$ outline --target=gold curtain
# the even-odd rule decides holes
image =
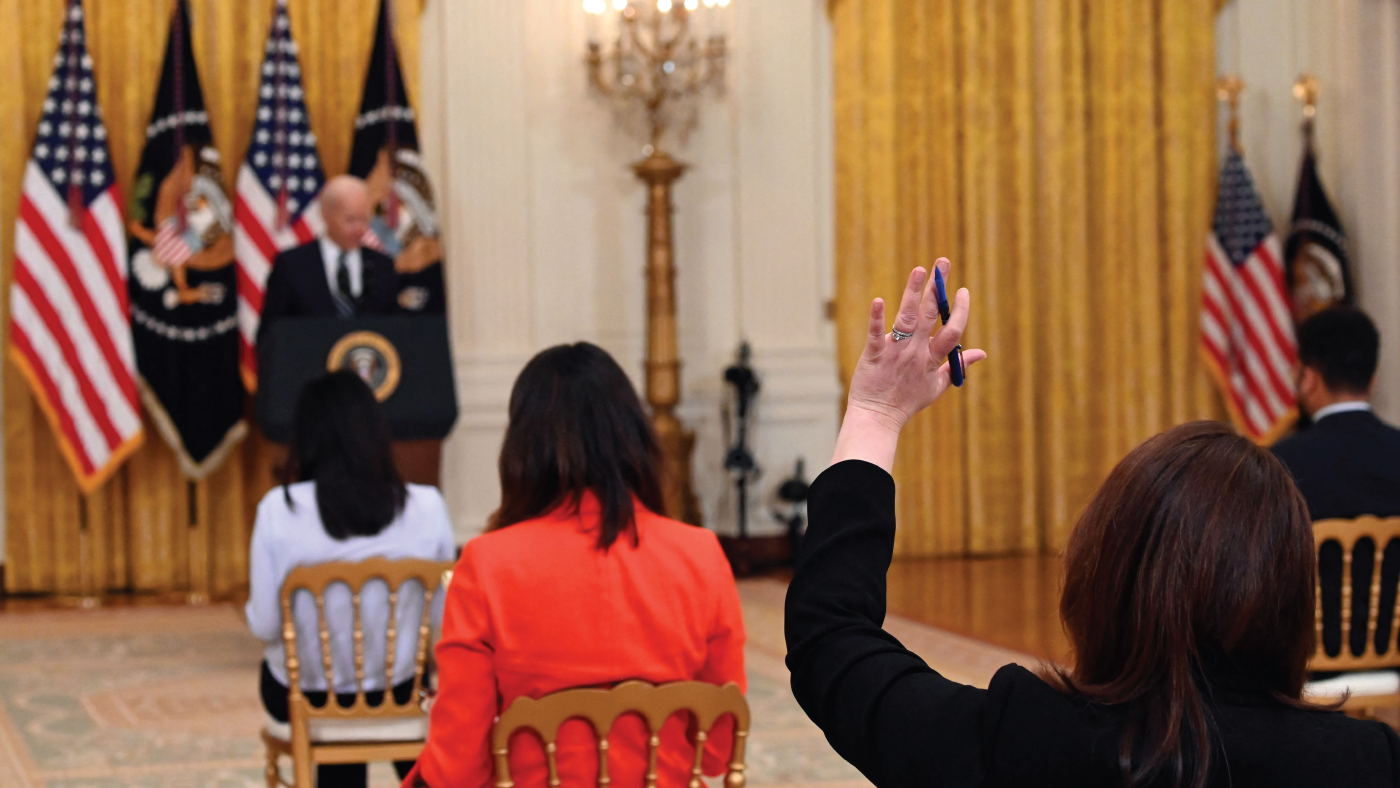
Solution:
[[[1218,415],[1219,405],[1197,358],[1199,282],[1215,178],[1214,0],[840,0],[834,4],[838,315],[840,368],[848,376],[860,352],[869,300],[878,295],[895,304],[908,269],[946,255],[954,262],[953,283],[973,288],[972,327],[963,345],[986,348],[991,358],[971,371],[969,385],[952,393],[907,428],[897,461],[900,556],[991,554],[1060,548],[1082,505],[1116,461],[1138,441],[1177,422]]]
[[[6,529],[5,586],[11,592],[97,593],[109,588],[222,594],[246,583],[248,539],[257,502],[273,483],[266,442],[256,435],[243,443],[216,474],[193,485],[181,476],[174,455],[147,421],[145,444],[108,484],[82,497],[47,424],[17,370],[7,362],[3,377]],[[87,39],[118,182],[127,198],[143,146],[158,81],[174,0],[85,0]],[[298,44],[309,115],[328,177],[346,170],[380,0],[288,0],[293,35]],[[21,174],[29,156],[63,20],[66,0],[0,0],[0,215],[0,290],[8,294]],[[273,14],[274,0],[190,0],[192,42],[215,142],[223,157],[225,182],[231,189],[252,131],[263,46]],[[424,0],[394,0],[396,39],[409,98],[418,97],[418,21]],[[8,295],[0,300],[8,343]]]

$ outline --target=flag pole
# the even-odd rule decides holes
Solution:
[[[389,113],[386,135],[386,146],[388,150],[390,183],[384,204],[384,217],[389,229],[398,230],[398,205],[394,184],[397,168],[397,130],[398,120],[392,112],[397,99],[395,88],[396,71],[395,67],[396,57],[394,37],[393,0],[382,0],[385,23],[385,55],[386,97],[385,106]],[[407,106],[407,96],[404,100]]]
[[[1245,87],[1243,80],[1237,75],[1225,75],[1218,81],[1217,92],[1218,100],[1227,102],[1229,110],[1229,116],[1227,124],[1227,132],[1231,149],[1236,153],[1242,155],[1243,151],[1239,139],[1239,124],[1238,113],[1239,97]]]
[[[286,127],[286,111],[285,101],[287,89],[285,78],[287,52],[282,51],[280,38],[273,58],[274,66],[274,113],[273,160],[274,171],[279,181],[277,194],[275,198],[276,210],[275,229],[281,231],[289,227],[292,222],[288,205],[289,191],[287,186],[289,145]],[[280,7],[274,17],[274,29],[285,10]],[[284,0],[279,0],[279,5],[285,5]]]
[[[172,21],[173,33],[171,37],[173,46],[173,92],[174,136],[172,169],[179,165],[182,158],[185,142],[184,134],[185,118],[184,95],[183,52],[183,0],[176,5]],[[177,203],[175,216],[178,232],[183,233],[186,228],[186,212],[184,199],[180,199]]]
[[[67,202],[70,226],[75,230],[81,231],[83,225],[82,216],[84,205],[82,188],[77,182],[76,176],[82,169],[76,156],[70,156],[67,168]],[[76,109],[79,99],[78,79],[73,78],[68,80],[64,87],[67,98],[64,103],[66,109],[64,113],[69,130],[67,137],[68,150],[72,151],[76,148],[78,123]],[[74,35],[68,36],[65,48],[68,61],[76,65],[79,36],[85,36],[85,31],[80,28]],[[71,0],[65,5],[67,17],[71,17],[75,9],[79,7],[79,0]],[[65,27],[70,23],[66,17]],[[84,19],[80,24],[86,24]]]
[[[79,565],[80,607],[90,609],[99,606],[99,590],[94,587],[91,574],[91,546],[89,528],[89,494],[78,492],[79,537],[78,555]]]

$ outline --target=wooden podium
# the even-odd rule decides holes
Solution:
[[[264,434],[284,451],[291,438],[297,398],[304,384],[331,369],[349,369],[360,374],[381,402],[393,442],[394,457],[404,481],[438,486],[440,479],[441,442],[454,426],[458,413],[451,353],[445,317],[424,315],[351,318],[285,318],[268,325],[259,347],[259,389],[256,400],[256,416]],[[273,458],[275,467],[285,463],[285,453]]]

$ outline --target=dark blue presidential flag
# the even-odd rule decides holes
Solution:
[[[1312,118],[1304,121],[1304,148],[1290,230],[1284,246],[1288,287],[1295,321],[1300,322],[1315,313],[1334,305],[1348,305],[1354,302],[1354,294],[1345,238],[1338,218],[1318,175],[1312,141]]]
[[[232,235],[233,211],[221,176],[219,152],[214,147],[190,40],[187,5],[181,0],[174,9],[158,90],[133,191],[128,220],[132,275],[129,280],[133,334],[143,402],[162,437],[177,454],[182,471],[191,478],[202,478],[217,468],[247,430],[243,417],[243,387],[240,379],[236,287]]]
[[[394,42],[391,3],[381,0],[377,29],[353,142],[350,173],[365,180],[376,209],[363,243],[392,257],[400,280],[399,310],[411,314],[445,314],[446,302],[439,229],[431,186],[419,157],[414,111],[405,90]]]

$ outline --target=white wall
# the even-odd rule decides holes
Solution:
[[[1217,23],[1219,73],[1239,73],[1247,85],[1241,101],[1241,138],[1245,157],[1276,228],[1285,233],[1291,211],[1301,152],[1301,105],[1292,97],[1292,85],[1301,73],[1312,73],[1321,81],[1315,136],[1320,174],[1347,233],[1360,306],[1376,321],[1383,341],[1375,404],[1379,413],[1392,422],[1400,422],[1400,5],[1394,0],[1233,0],[1223,8]]]
[[[423,23],[423,88],[420,128],[426,160],[439,193],[444,227],[461,418],[444,451],[444,487],[460,540],[478,532],[499,502],[496,467],[510,385],[530,355],[553,344],[583,340],[599,343],[640,383],[644,346],[644,193],[627,165],[641,156],[641,142],[622,132],[605,104],[587,91],[583,64],[586,19],[579,0],[459,0],[429,3]],[[698,130],[674,155],[693,166],[676,188],[677,288],[683,383],[681,418],[699,433],[694,459],[695,479],[707,525],[726,533],[732,528],[734,501],[722,463],[721,404],[729,394],[720,377],[742,338],[752,342],[762,382],[754,441],[764,473],[752,500],[761,507],[798,456],[806,457],[809,478],[826,465],[834,441],[839,397],[832,327],[824,316],[832,285],[830,45],[823,0],[733,0],[728,21],[732,51],[726,97],[706,100]]]

